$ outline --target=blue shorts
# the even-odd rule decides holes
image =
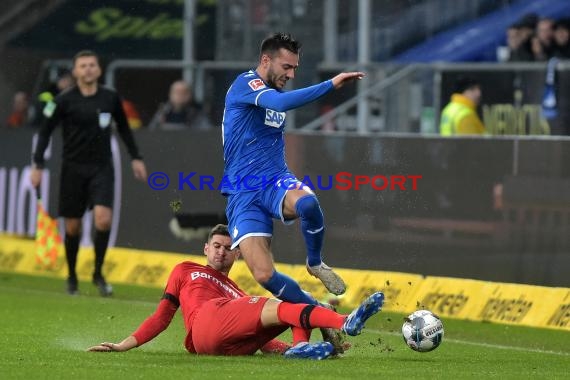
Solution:
[[[245,238],[253,236],[262,236],[271,237],[273,232],[273,219],[279,219],[285,224],[291,224],[295,220],[285,220],[282,213],[285,196],[288,190],[295,188],[300,181],[291,174],[288,174],[281,177],[283,179],[275,183],[269,184],[265,188],[252,191],[246,191],[229,195],[226,209],[226,213],[228,220],[228,229],[232,238],[232,250]]]

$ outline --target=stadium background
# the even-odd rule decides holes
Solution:
[[[182,73],[183,44],[182,19],[184,1],[170,0],[76,2],[60,0],[40,1],[2,1],[0,31],[0,120],[6,119],[12,94],[19,90],[35,93],[62,68],[68,67],[70,54],[87,47],[101,53],[106,70],[105,81],[138,106],[146,122],[166,95],[170,82],[183,75],[193,80],[197,97],[209,106],[213,117],[219,121],[224,94],[235,74],[255,65],[257,42],[271,30],[293,30],[304,43],[302,65],[293,87],[308,85],[344,68],[362,67],[370,74],[362,86],[350,88],[293,113],[286,138],[290,166],[298,176],[328,176],[342,171],[366,175],[419,174],[418,191],[331,190],[319,192],[328,227],[325,251],[328,262],[345,269],[409,272],[419,289],[459,288],[454,298],[467,294],[481,304],[478,312],[442,310],[442,314],[463,317],[481,314],[485,304],[482,294],[497,295],[497,289],[480,290],[489,281],[554,287],[553,306],[537,324],[570,327],[570,276],[570,141],[569,137],[570,65],[562,61],[558,67],[559,116],[545,123],[536,117],[544,91],[545,63],[496,63],[496,48],[504,43],[504,32],[510,23],[531,10],[545,16],[568,17],[570,8],[566,1],[472,1],[468,4],[442,0],[397,2],[383,1],[197,1],[191,69]],[[118,247],[163,253],[134,256],[144,268],[131,268],[109,279],[162,286],[163,276],[152,276],[153,263],[144,264],[146,258],[163,258],[171,253],[200,253],[202,240],[180,241],[168,228],[174,215],[170,202],[181,200],[181,212],[220,213],[225,205],[217,191],[176,190],[174,181],[167,190],[157,191],[135,183],[129,174],[128,160],[121,147],[115,153],[122,169],[120,213],[113,240]],[[0,130],[0,232],[0,269],[31,272],[28,240],[35,232],[35,200],[26,181],[35,130]],[[135,132],[150,172],[163,171],[174,180],[179,172],[222,176],[220,132],[164,132],[141,129]],[[481,114],[495,136],[442,139],[437,136],[438,112],[448,100],[454,78],[466,72],[482,81],[484,98]],[[298,230],[277,225],[274,248],[278,262],[297,265],[305,258]],[[454,40],[445,33],[460,34],[468,29],[486,33],[477,38],[487,44],[463,44],[469,48],[431,59],[440,63],[424,62],[426,49],[436,52]],[[529,304],[539,311],[542,289],[521,287],[503,298],[513,301],[505,308],[522,310]],[[50,187],[45,189],[48,212],[56,209],[60,140],[56,133],[50,163]],[[368,55],[359,54],[362,41],[360,6],[369,5]],[[444,283],[433,275],[482,281],[470,290]],[[110,260],[130,262],[131,257],[119,249],[111,251]],[[369,285],[383,286],[397,275],[369,278]],[[335,119],[319,118],[324,110],[341,105]],[[336,4],[336,26],[330,26],[330,3]],[[321,128],[332,121],[339,131],[325,134]],[[364,282],[355,271],[353,283]],[[331,51],[330,30],[336,31]],[[411,298],[401,304],[412,306]],[[489,320],[509,321],[507,317]]]

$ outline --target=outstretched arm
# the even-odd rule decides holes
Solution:
[[[134,333],[119,343],[114,343],[104,342],[98,345],[88,348],[88,351],[99,352],[106,352],[115,351],[119,352],[126,351],[139,346],[151,340],[158,335],[168,327],[179,305],[171,299],[173,297],[165,293],[165,295],[159,304],[154,314],[147,318]]]
[[[280,92],[274,89],[270,89],[262,90],[256,98],[256,105],[274,110],[280,112],[284,112],[302,106],[318,99],[335,89],[341,88],[343,85],[356,79],[361,79],[365,74],[361,72],[350,72],[339,74],[331,79],[309,87],[285,92]]]
[[[365,73],[361,72],[348,72],[344,73],[341,73],[334,77],[331,80],[335,89],[339,89],[340,88],[345,84],[355,80],[359,80],[362,79],[365,75]]]
[[[127,351],[133,348],[138,346],[138,342],[134,336],[129,336],[119,343],[104,342],[98,345],[90,347],[87,351],[96,352],[106,352],[115,351],[120,352]]]

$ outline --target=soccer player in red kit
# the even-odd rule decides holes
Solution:
[[[218,225],[210,231],[204,252],[207,257],[207,266],[187,261],[179,264],[172,270],[163,296],[154,314],[147,318],[134,333],[119,343],[105,342],[89,348],[88,351],[126,351],[150,341],[168,327],[178,307],[182,310],[186,330],[185,347],[190,353],[217,355],[248,355],[260,350],[266,353],[282,353],[285,357],[319,359],[324,359],[332,354],[334,348],[330,342],[309,343],[311,328],[331,328],[340,329],[348,335],[358,335],[364,326],[364,322],[381,309],[384,297],[381,292],[374,293],[349,315],[343,315],[324,307],[306,304],[294,304],[264,297],[246,295],[227,275],[239,255],[239,248],[231,250],[231,239],[226,225]],[[293,347],[275,338],[290,326],[293,334]]]

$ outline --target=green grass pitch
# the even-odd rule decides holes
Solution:
[[[0,273],[0,379],[295,379],[489,379],[570,379],[570,332],[444,319],[445,335],[442,345],[431,353],[417,353],[407,348],[401,337],[402,315],[382,312],[371,318],[361,336],[348,338],[353,346],[343,357],[321,361],[290,360],[279,356],[215,357],[190,355],[183,348],[184,328],[179,313],[165,332],[144,346],[125,353],[91,353],[85,351],[87,347],[105,341],[119,341],[135,330],[144,319],[152,313],[161,295],[161,289],[115,285],[115,297],[106,299],[99,297],[94,286],[88,283],[80,283],[81,296],[71,297],[63,292],[63,280],[56,279]],[[313,339],[321,335],[315,330]]]

